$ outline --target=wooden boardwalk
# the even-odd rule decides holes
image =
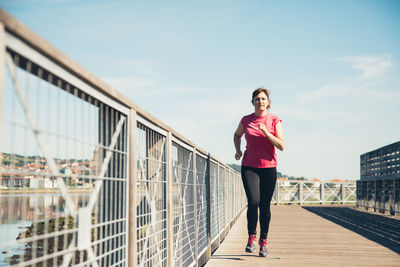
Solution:
[[[272,206],[272,217],[268,241],[270,253],[266,258],[258,257],[258,249],[253,253],[243,252],[247,241],[246,209],[242,214],[218,249],[214,253],[205,266],[209,267],[224,266],[228,267],[241,266],[372,266],[400,266],[400,220],[392,217],[377,215],[357,210],[352,206],[310,206],[306,207],[296,206]]]

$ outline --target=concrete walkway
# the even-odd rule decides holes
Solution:
[[[246,211],[244,211],[223,242],[215,252],[205,266],[207,267],[226,266],[232,267],[237,266],[357,266],[400,266],[400,220],[392,217],[373,214],[356,210],[351,206],[311,206],[307,207],[295,206],[272,206],[272,218],[268,240],[270,253],[266,258],[258,257],[258,249],[253,253],[245,253],[244,249],[247,241],[246,216]]]

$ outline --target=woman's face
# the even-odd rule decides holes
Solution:
[[[266,110],[269,105],[269,101],[267,96],[264,92],[260,92],[253,100],[253,104],[255,108],[255,109],[262,110]]]

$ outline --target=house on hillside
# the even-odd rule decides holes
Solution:
[[[321,183],[321,180],[317,179],[318,178],[315,178],[311,179],[311,182],[313,182],[313,187],[320,187]]]
[[[327,183],[328,187],[331,188],[336,188],[340,187],[341,183],[345,182],[344,181],[340,179],[331,179],[333,180],[329,180]]]

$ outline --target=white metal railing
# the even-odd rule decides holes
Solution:
[[[1,157],[0,202],[0,265],[37,266],[186,266],[203,265],[220,243],[246,204],[240,174],[171,129],[75,63],[5,12],[0,9],[0,75],[0,152]]]
[[[319,182],[309,181],[287,180],[277,180],[276,186],[272,202],[276,204],[297,204],[301,205],[306,204],[356,204],[356,181],[342,182]]]
[[[82,265],[102,266],[115,264],[126,259],[127,251],[128,215],[127,187],[128,183],[128,170],[127,165],[129,161],[127,131],[127,118],[130,110],[103,94],[93,94],[94,89],[78,77],[71,78],[70,73],[11,33],[7,29],[2,34],[2,58],[6,68],[3,72],[1,107],[1,179],[2,191],[1,198],[11,202],[15,198],[23,198],[26,202],[17,206],[2,207],[2,230],[6,232],[15,230],[15,224],[20,225],[16,236],[11,235],[1,240],[2,258],[0,264],[25,266]],[[37,195],[38,202],[33,202],[30,194]]]

